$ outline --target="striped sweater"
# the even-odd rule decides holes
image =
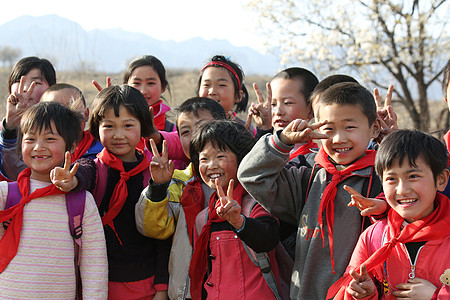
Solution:
[[[4,271],[0,275],[0,299],[75,299],[76,282],[74,264],[74,242],[70,233],[67,210],[64,195],[54,195],[34,199],[25,206],[20,242],[17,254]],[[107,299],[107,292],[108,272],[104,232],[95,202],[91,194],[87,191],[85,209],[82,226],[83,232],[81,239],[80,266],[84,299]],[[0,209],[4,209],[6,201],[8,189],[6,182],[0,182]],[[30,180],[30,192],[48,185],[48,183],[34,180]],[[0,224],[0,239],[4,233],[4,227]]]

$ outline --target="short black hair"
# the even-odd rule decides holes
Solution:
[[[175,108],[179,117],[183,113],[187,114],[190,113],[194,114],[197,118],[199,115],[199,111],[208,111],[212,115],[214,119],[226,119],[226,114],[223,107],[216,101],[209,98],[203,97],[193,97],[188,99],[181,104]],[[176,128],[179,135],[178,119],[177,117]]]
[[[345,82],[351,82],[358,83],[358,81],[354,78],[348,75],[342,74],[335,74],[327,77],[320,81],[315,87],[311,95],[311,101],[317,101],[316,97],[320,97],[323,92],[330,87],[335,84]]]
[[[226,120],[216,120],[204,124],[191,140],[190,147],[191,160],[198,175],[199,158],[199,154],[208,142],[209,142],[215,147],[222,150],[230,150],[236,155],[238,163],[239,164],[247,153],[251,150],[255,142],[254,138],[244,125],[236,121],[224,119]]]
[[[375,168],[378,175],[382,178],[383,172],[391,168],[394,162],[398,162],[400,165],[406,158],[410,166],[416,167],[416,161],[420,156],[430,168],[433,174],[434,179],[436,183],[437,176],[447,167],[448,162],[447,149],[443,143],[429,134],[413,129],[401,129],[393,132],[384,137],[377,151],[375,162]]]
[[[20,126],[20,130],[18,136],[18,150],[21,151],[22,139],[24,134],[33,131],[39,132],[44,129],[51,129],[51,123],[55,123],[55,128],[60,136],[62,136],[65,142],[65,150],[69,152],[74,144],[80,142],[82,130],[81,126],[82,114],[68,108],[62,104],[57,102],[41,102],[30,107],[25,113],[21,119]]]
[[[288,79],[292,80],[296,79],[301,81],[301,89],[300,91],[303,95],[305,99],[307,105],[310,104],[311,95],[313,91],[319,82],[316,76],[310,71],[304,68],[298,67],[292,67],[283,70],[275,75],[271,80],[278,79]]]
[[[114,85],[105,88],[97,94],[91,106],[92,107],[89,119],[89,130],[93,137],[99,140],[99,127],[100,123],[104,117],[107,110],[113,108],[115,116],[119,117],[119,109],[122,104],[128,111],[128,112],[139,120],[141,128],[141,137],[148,137],[153,133],[154,129],[151,125],[152,123],[152,119],[146,99],[140,91],[126,84]]]
[[[356,83],[350,82],[345,82],[339,83],[333,85],[324,91],[318,103],[319,106],[324,105],[326,106],[335,104],[340,105],[359,105],[364,115],[368,118],[369,126],[373,124],[377,118],[377,110],[375,102],[373,96],[367,89],[360,85]]]

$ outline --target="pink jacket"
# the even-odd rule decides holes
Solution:
[[[450,299],[450,233],[445,239],[429,241],[418,251],[415,262],[411,262],[409,255],[404,244],[398,243],[393,250],[386,262],[369,273],[383,286],[384,294],[380,299],[398,299],[392,295],[397,284],[406,283],[409,278],[415,277],[424,279],[432,283],[437,289],[432,299]],[[387,218],[374,224],[362,233],[352,255],[349,265],[346,270],[346,273],[358,266],[386,242],[386,231],[388,227]],[[376,291],[374,294],[363,299],[378,299],[378,294]],[[345,299],[355,299],[346,292]]]

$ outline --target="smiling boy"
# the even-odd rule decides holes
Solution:
[[[319,101],[317,115],[319,122],[311,125],[305,120],[298,119],[291,122],[286,128],[271,135],[267,135],[260,139],[249,154],[243,160],[238,171],[238,178],[246,190],[273,215],[283,221],[298,226],[294,267],[291,285],[291,299],[324,299],[329,286],[343,274],[364,225],[359,209],[346,207],[350,200],[350,196],[343,188],[344,184],[350,186],[365,196],[373,197],[381,192],[381,186],[374,173],[375,151],[366,149],[371,139],[378,135],[380,128],[375,105],[372,95],[368,90],[356,83],[339,83],[326,90]],[[286,169],[290,151],[296,143],[303,143],[316,138],[322,139],[322,145],[315,158],[314,168],[303,167]]]
[[[432,136],[415,130],[398,130],[385,137],[381,143],[376,158],[376,171],[381,178],[386,199],[391,208],[388,218],[374,224],[362,234],[354,251],[345,276],[331,287],[328,296],[332,297],[338,289],[339,292],[335,299],[395,299],[399,298],[418,299],[448,299],[450,292],[448,277],[450,257],[450,237],[448,230],[450,223],[450,206],[449,199],[440,193],[447,185],[449,174],[447,167],[447,153],[444,145]]]

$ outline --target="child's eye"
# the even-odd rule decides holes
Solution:
[[[395,180],[395,178],[393,177],[387,177],[386,176],[385,181],[391,182]]]
[[[348,130],[357,128],[358,127],[351,125],[353,126],[347,126],[346,129]]]
[[[416,179],[420,177],[418,174],[412,174],[408,177],[411,179]]]
[[[127,128],[131,128],[134,127],[134,124],[125,124],[126,129]]]
[[[112,128],[112,125],[107,124],[103,124],[102,127],[103,128],[109,129]]]
[[[183,130],[180,132],[180,136],[184,136],[190,133],[190,130]]]

